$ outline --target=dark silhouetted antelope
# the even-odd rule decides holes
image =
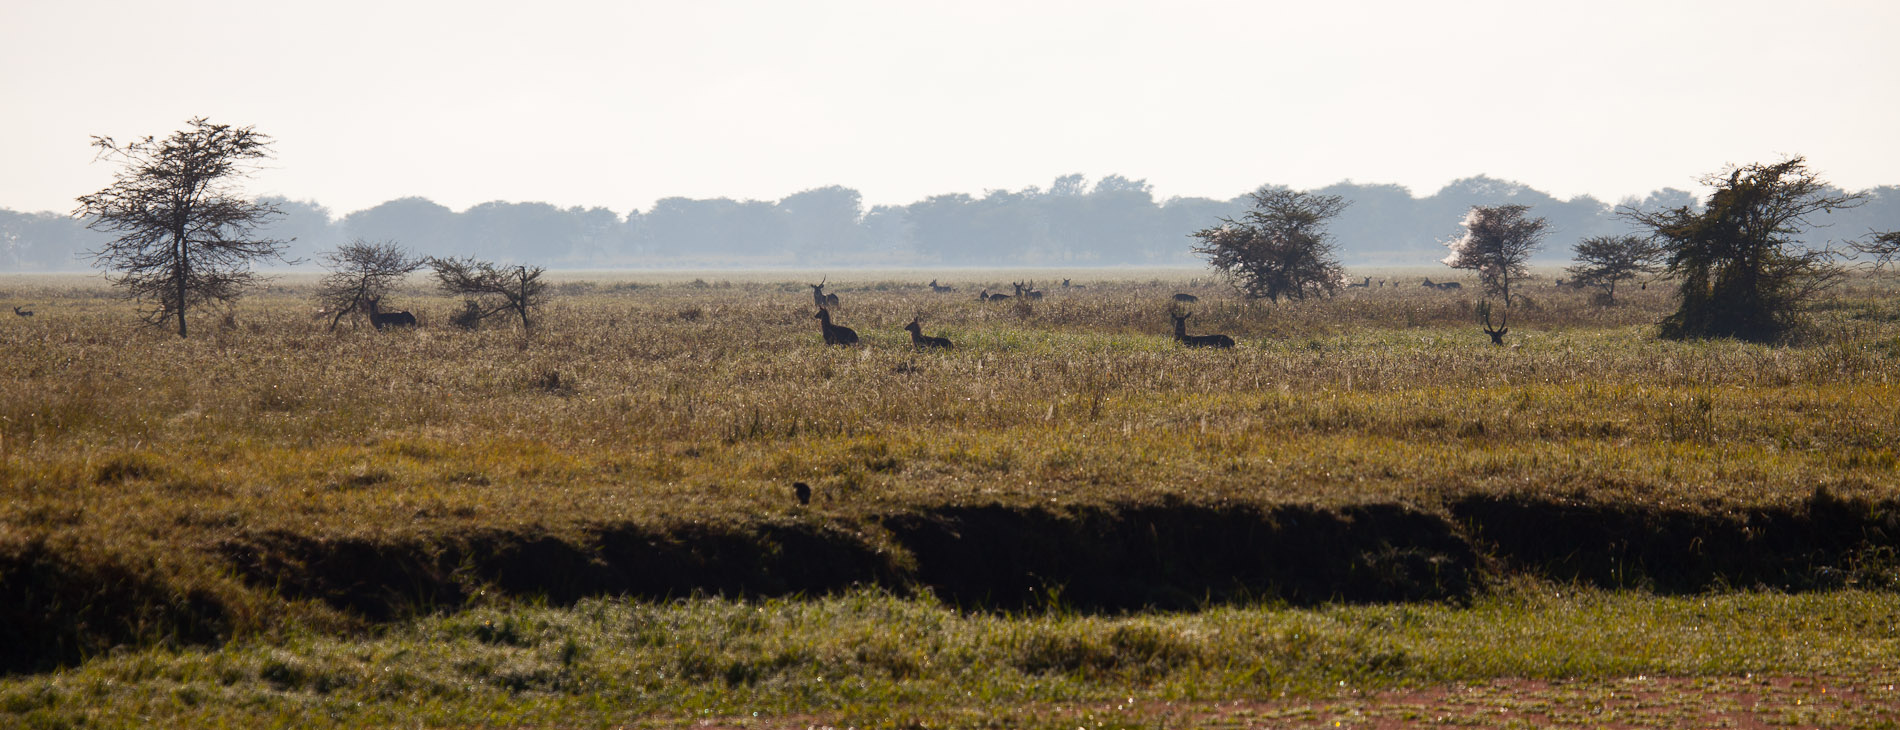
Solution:
[[[1494,345],[1499,346],[1504,345],[1504,338],[1508,333],[1508,310],[1501,316],[1496,327],[1492,326],[1490,316],[1492,308],[1488,300],[1480,302],[1477,311],[1486,334],[1490,336]]]
[[[832,324],[829,311],[824,308],[820,308],[815,316],[820,322],[825,345],[853,345],[858,343],[858,336],[855,331],[847,327]]]
[[[911,323],[904,325],[904,329],[910,332],[913,346],[920,349],[938,348],[945,349],[953,349],[954,345],[949,339],[942,337],[925,336],[921,332],[921,326],[918,318],[914,317]]]
[[[989,294],[985,288],[981,293],[979,297],[981,301],[991,302],[1008,300],[1012,298],[1012,295],[996,294]]]
[[[808,284],[813,290],[814,301],[815,305],[821,309],[831,306],[839,306],[839,299],[836,294],[828,294],[824,293],[823,289],[829,277],[827,277],[818,284]]]
[[[1066,278],[1061,282],[1064,289],[1073,288],[1085,288],[1085,285],[1081,284],[1072,284],[1070,279]]]
[[[937,280],[933,279],[929,284],[930,289],[935,293],[945,293],[954,291],[954,287],[946,285],[939,285]]]
[[[1186,320],[1191,317],[1191,313],[1174,313],[1169,313],[1174,322],[1174,335],[1176,340],[1184,345],[1192,347],[1211,347],[1219,349],[1227,349],[1234,347],[1234,341],[1229,337],[1223,334],[1193,335],[1186,334],[1185,327]]]
[[[1175,293],[1172,298],[1174,302],[1191,303],[1195,303],[1199,301],[1198,297],[1194,295],[1185,293]]]
[[[1025,298],[1031,300],[1041,300],[1044,292],[1033,290],[1033,280],[1026,285],[1023,283],[1013,283],[1017,297]]]
[[[382,312],[380,308],[380,297],[368,297],[367,302],[371,324],[378,330],[392,326],[417,326],[417,320],[409,311]]]
[[[13,310],[16,315],[22,317],[29,317],[34,316],[34,312],[31,310],[22,310],[19,306],[14,306]]]
[[[1364,281],[1359,283],[1353,283],[1349,282],[1345,284],[1345,288],[1371,288],[1372,277],[1368,276],[1364,277]]]

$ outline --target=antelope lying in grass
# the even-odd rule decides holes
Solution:
[[[945,293],[954,291],[954,287],[946,285],[939,285],[937,280],[935,278],[928,284],[933,293]]]
[[[853,345],[858,343],[858,336],[855,331],[847,327],[832,324],[829,311],[821,306],[815,316],[821,323],[821,331],[826,345]]]
[[[367,299],[370,320],[373,327],[379,330],[392,326],[417,326],[417,320],[409,311],[382,312],[380,308],[380,297],[371,297]]]
[[[1228,349],[1233,347],[1235,343],[1231,338],[1223,334],[1193,335],[1186,334],[1185,327],[1186,320],[1191,317],[1191,313],[1174,313],[1169,313],[1173,320],[1175,339],[1183,345],[1191,347],[1211,347],[1219,349]]]
[[[1195,303],[1199,301],[1198,297],[1194,295],[1185,293],[1175,293],[1172,297],[1173,301],[1184,303]]]
[[[19,306],[14,306],[13,310],[16,315],[22,317],[29,317],[34,316],[34,312],[31,310],[22,310]]]
[[[987,302],[1002,301],[1012,299],[1012,295],[996,294],[989,294],[986,288],[979,294],[979,300]]]
[[[942,337],[926,336],[921,333],[921,326],[918,318],[914,317],[911,323],[904,325],[904,329],[910,332],[913,346],[919,349],[939,348],[944,349],[953,349],[954,345],[949,339]]]
[[[1353,283],[1349,282],[1345,284],[1345,288],[1370,288],[1372,283],[1372,277],[1368,276],[1364,278],[1363,282],[1357,283]]]

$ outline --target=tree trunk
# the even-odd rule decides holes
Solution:
[[[181,338],[187,338],[187,327],[185,315],[189,265],[188,258],[188,248],[184,231],[181,227],[173,232],[176,249],[174,277],[176,284],[176,307],[173,314],[177,319],[178,333]]]

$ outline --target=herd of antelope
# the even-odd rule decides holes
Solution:
[[[840,300],[835,293],[826,293],[824,289],[829,277],[816,284],[809,284],[817,311],[813,317],[819,321],[823,340],[826,345],[854,345],[859,343],[859,337],[854,329],[833,323],[831,309],[839,306]],[[1173,319],[1175,340],[1185,346],[1231,349],[1236,342],[1225,334],[1190,335],[1186,333],[1186,320],[1193,315],[1170,310],[1170,315]],[[920,349],[955,349],[952,341],[945,337],[923,335],[920,314],[903,327],[910,334],[913,347]],[[1040,301],[1044,296],[1044,292],[1034,289],[1034,282],[1012,282],[1015,294],[990,294],[986,288],[979,293],[979,301],[990,302],[1017,300]],[[1177,292],[1172,299],[1178,303],[1191,303],[1200,301],[1197,296]],[[928,285],[934,294],[954,291],[953,287],[941,285],[934,278]],[[1062,286],[1068,289],[1077,289],[1085,287],[1064,278]]]
[[[828,345],[854,345],[860,343],[856,330],[833,323],[831,310],[840,306],[839,295],[823,291],[829,280],[827,276],[818,283],[809,285],[817,311],[813,318],[819,320],[824,343]],[[1174,339],[1185,346],[1227,349],[1234,347],[1234,339],[1224,334],[1189,335],[1186,331],[1186,321],[1193,315],[1173,309],[1181,304],[1197,303],[1200,299],[1191,293],[1173,293],[1169,316],[1173,319]],[[384,311],[379,297],[371,297],[366,301],[368,318],[375,329],[418,326],[418,319],[409,311]],[[993,294],[986,288],[979,293],[978,300],[983,302],[1040,301],[1046,296],[1030,282],[1012,282],[1013,294]],[[913,346],[919,349],[953,349],[954,345],[947,337],[923,335],[920,314],[902,328],[909,332]],[[1507,331],[1503,319],[1494,329],[1486,310],[1483,324],[1485,332],[1499,345]],[[1433,282],[1428,278],[1421,283],[1424,287],[1445,290],[1462,289],[1458,282]],[[948,293],[957,290],[934,279],[927,285],[933,293]],[[1375,283],[1369,276],[1358,282],[1344,282],[1345,288],[1371,288]],[[1063,289],[1081,289],[1085,286],[1063,278],[1061,285]],[[35,312],[14,306],[12,311],[20,317],[33,317]],[[1384,288],[1389,282],[1380,279],[1376,285]]]

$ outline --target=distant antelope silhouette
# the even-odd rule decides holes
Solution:
[[[903,328],[910,332],[913,346],[920,349],[938,348],[943,349],[953,349],[954,345],[948,338],[940,337],[926,336],[922,334],[919,319],[916,317]]]
[[[1370,288],[1372,281],[1372,277],[1368,276],[1364,277],[1364,281],[1359,283],[1354,283],[1348,282],[1345,286],[1348,288]]]
[[[1234,341],[1225,334],[1187,335],[1185,329],[1185,321],[1193,315],[1189,313],[1178,314],[1170,312],[1174,325],[1174,335],[1176,340],[1184,345],[1192,347],[1211,347],[1219,349],[1227,349],[1234,347]]]
[[[29,317],[34,316],[34,312],[31,310],[22,310],[19,306],[14,306],[13,310],[16,315],[22,317]]]
[[[1172,298],[1174,302],[1191,303],[1195,303],[1199,301],[1198,297],[1194,295],[1185,293],[1175,293]]]
[[[380,308],[381,297],[368,297],[367,302],[371,324],[375,328],[379,330],[392,326],[417,326],[417,320],[409,311],[401,311],[383,312]]]
[[[954,291],[954,287],[946,285],[939,285],[937,280],[933,279],[929,284],[930,289],[935,293],[944,293]]]
[[[1062,288],[1085,288],[1086,285],[1080,284],[1072,284],[1070,279],[1066,278],[1062,280]]]
[[[1016,291],[1016,296],[1032,300],[1041,300],[1044,292],[1033,290],[1033,280],[1026,285],[1023,283],[1013,283]]]
[[[853,345],[859,342],[857,332],[847,327],[832,324],[829,311],[824,308],[820,308],[814,317],[820,321],[822,334],[826,345]]]
[[[838,306],[840,302],[837,294],[826,294],[823,290],[828,278],[828,276],[818,284],[808,284],[813,290],[814,301],[815,305],[822,309],[831,306]]]
[[[979,299],[986,302],[1001,301],[1011,299],[1012,295],[998,294],[991,294],[985,289],[979,294]]]

